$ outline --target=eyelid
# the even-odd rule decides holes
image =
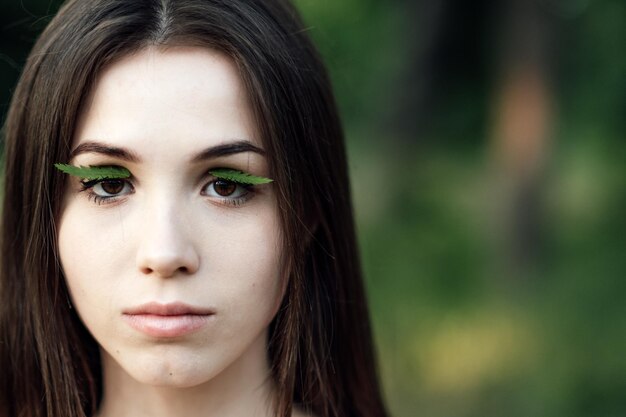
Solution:
[[[99,183],[109,181],[118,181],[131,182],[129,178],[100,178],[98,179],[80,179],[80,183],[84,186],[91,187],[96,185]]]

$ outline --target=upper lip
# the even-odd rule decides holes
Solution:
[[[212,309],[208,308],[193,306],[180,302],[176,302],[164,304],[156,302],[150,302],[135,307],[124,310],[123,313],[129,315],[136,315],[147,314],[165,316],[190,315],[210,315],[215,313]]]

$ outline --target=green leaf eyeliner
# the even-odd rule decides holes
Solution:
[[[103,187],[109,181],[116,183],[129,183],[125,180],[131,176],[130,171],[124,168],[115,166],[75,166],[64,164],[53,164],[57,169],[64,173],[81,178],[82,191],[88,191],[88,198],[99,204],[113,202],[121,197],[117,192],[106,191]],[[268,178],[252,175],[239,170],[224,168],[217,168],[207,172],[217,179],[204,186],[212,186],[215,195],[203,194],[210,197],[222,199],[223,204],[237,206],[244,204],[250,198],[249,194],[254,194],[253,189],[255,185],[267,184],[274,181]],[[100,192],[110,195],[101,195],[94,191],[94,187],[103,188]],[[236,197],[232,197],[238,190],[240,195]],[[245,193],[241,193],[243,188]]]
[[[221,168],[219,169],[210,170],[208,173],[217,178],[245,185],[256,185],[269,183],[274,181],[268,178],[256,176],[237,170]]]
[[[115,166],[76,166],[57,163],[53,165],[61,172],[87,180],[100,180],[115,179],[128,178],[131,176],[130,171],[124,168]]]

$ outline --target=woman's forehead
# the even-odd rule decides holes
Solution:
[[[198,47],[176,47],[167,49],[147,48],[135,54],[127,56],[113,63],[102,72],[88,101],[81,111],[74,139],[74,149],[82,143],[96,140],[104,141],[113,146],[142,149],[146,154],[163,147],[180,149],[192,153],[230,141],[247,141],[258,147],[262,147],[254,123],[246,92],[236,67],[230,58],[220,52]]]
[[[187,93],[191,93],[197,89],[210,89],[215,97],[228,97],[235,93],[244,93],[236,65],[230,57],[220,51],[204,47],[194,46],[174,46],[162,47],[150,46],[129,55],[124,56],[106,67],[99,76],[101,84],[113,83],[113,88],[124,87],[131,88],[137,85],[144,88],[153,87],[154,82],[169,81],[164,87],[174,90],[184,89]]]

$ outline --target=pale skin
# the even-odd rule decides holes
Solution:
[[[128,169],[133,177],[120,183],[102,183],[82,192],[79,178],[69,176],[58,228],[60,257],[74,308],[99,344],[103,363],[104,395],[97,417],[172,417],[176,416],[267,417],[274,415],[271,405],[276,393],[267,356],[267,328],[281,304],[286,279],[281,254],[281,232],[273,186],[267,183],[248,190],[238,186],[230,195],[221,195],[207,171],[217,168],[238,169],[257,176],[269,177],[268,166],[237,69],[228,57],[209,49],[176,47],[164,50],[149,48],[115,62],[100,75],[93,93],[82,110],[74,139],[72,164],[119,166]],[[197,330],[177,336],[150,335],[129,325],[124,318],[129,309],[150,302],[162,304],[178,302],[212,311]],[[227,155],[212,153],[218,147],[231,150]],[[293,417],[306,415],[295,408]]]

